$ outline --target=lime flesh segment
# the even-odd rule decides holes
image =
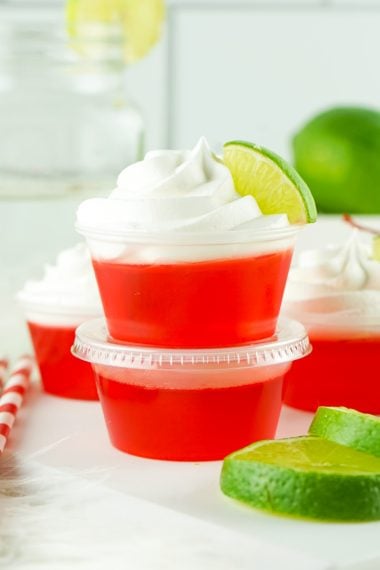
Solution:
[[[313,436],[257,442],[226,457],[223,465],[221,477],[221,488],[224,494],[257,508],[273,513],[329,521],[367,521],[380,519],[380,459],[344,446]]]
[[[263,214],[287,214],[290,223],[295,224],[311,223],[316,221],[317,213],[314,199],[307,185],[292,166],[275,153],[252,143],[241,141],[231,141],[224,145],[223,161],[230,170],[237,192],[242,195],[252,195],[256,200]]]
[[[118,34],[124,45],[124,58],[126,63],[130,63],[142,58],[155,44],[159,39],[165,14],[165,7],[164,0],[67,0],[66,7],[66,19],[68,32],[71,38],[76,40],[75,46],[82,53],[91,55],[92,49],[91,43],[95,39],[107,38],[107,29],[110,35],[110,42]]]
[[[342,407],[319,407],[309,429],[310,434],[350,447],[363,452],[368,453],[380,458],[380,418],[354,410]]]

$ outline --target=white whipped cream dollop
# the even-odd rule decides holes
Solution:
[[[286,228],[289,224],[286,214],[263,216],[253,196],[240,197],[235,190],[230,170],[211,151],[206,140],[202,137],[192,151],[179,151],[163,150],[148,152],[143,160],[129,166],[119,174],[116,188],[112,192],[108,199],[96,198],[84,201],[77,210],[77,224],[79,231],[85,235],[92,231],[118,233],[135,232],[140,234],[172,235],[172,243],[176,243],[174,233],[180,234],[195,233],[207,236],[213,233],[255,229],[259,231]],[[98,242],[97,253],[102,257],[114,257],[121,256],[139,258],[140,254],[134,249],[127,250],[121,247],[102,247]],[[159,250],[153,247],[149,252],[145,251],[141,261],[154,261],[158,259],[175,259],[178,254],[161,246]],[[205,251],[201,251],[195,247],[184,247],[181,256],[185,259],[200,259],[205,257]],[[218,253],[209,249],[207,254],[218,257]]]
[[[341,246],[329,246],[322,249],[305,251],[300,253],[297,266],[290,271],[284,297],[284,312],[296,318],[322,323],[326,318],[332,324],[346,322],[354,327],[362,319],[378,320],[380,326],[380,262],[373,260],[368,246],[360,241],[358,231],[354,230],[347,243]]]
[[[57,320],[57,315],[61,315],[60,320],[70,320],[74,317],[79,323],[82,316],[88,318],[99,316],[102,314],[101,302],[89,252],[85,244],[81,243],[71,248],[63,251],[58,255],[54,265],[45,265],[43,278],[39,280],[28,280],[18,295],[18,299],[24,307],[27,315],[32,315],[42,314],[34,320]],[[47,317],[49,313],[53,315],[51,319]]]

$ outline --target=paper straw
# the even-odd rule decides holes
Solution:
[[[8,367],[8,360],[5,358],[0,358],[0,395],[2,391],[6,380],[6,378]]]
[[[4,451],[10,432],[15,420],[18,411],[22,403],[25,392],[28,386],[33,366],[33,359],[29,356],[22,356],[16,363],[12,369],[6,382],[0,400],[0,454]]]

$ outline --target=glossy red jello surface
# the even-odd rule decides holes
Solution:
[[[29,321],[28,325],[41,377],[42,384],[45,391],[54,395],[73,399],[94,400],[98,399],[95,381],[90,364],[80,361],[71,354],[71,348],[74,342],[76,326],[54,326]]]
[[[94,267],[110,334],[113,338],[137,344],[176,348],[197,348],[233,346],[272,336],[275,329],[292,254],[291,248],[264,254],[237,258],[192,262],[137,264],[93,260]]]
[[[201,374],[192,373],[194,386],[182,388],[184,372],[154,371],[150,382],[146,380],[146,371],[128,370],[117,374],[117,380],[113,380],[113,371],[100,367],[95,367],[101,403],[111,442],[119,449],[138,456],[174,460],[206,460],[221,459],[229,453],[256,440],[274,437],[280,413],[284,365],[272,370],[262,369],[260,374],[251,371],[242,371],[240,383],[236,385],[238,373],[234,372],[217,372],[205,369]],[[218,386],[222,378],[225,385]],[[187,371],[187,381],[191,374]]]

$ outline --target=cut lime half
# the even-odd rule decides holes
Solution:
[[[380,458],[380,418],[372,415],[359,412],[355,410],[342,407],[319,407],[316,413],[309,429],[309,433],[364,452],[371,454]]]
[[[227,495],[257,508],[274,513],[320,520],[339,521],[367,521],[380,519],[380,459],[342,445],[318,437],[309,436],[280,440],[258,442],[228,456],[224,461],[221,477],[221,490]]]
[[[275,153],[252,143],[241,141],[232,141],[225,144],[223,158],[225,165],[230,169],[237,193],[244,195],[252,195],[256,200],[263,214],[287,214],[290,223],[295,224],[315,223],[317,215],[314,199],[307,185],[292,166]]]
[[[73,45],[80,53],[91,56],[95,52],[93,42],[107,41],[116,42],[118,37],[123,47],[125,63],[131,63],[145,56],[158,40],[160,36],[165,13],[165,7],[164,0],[67,0],[66,7],[66,19],[69,36],[74,40]]]

